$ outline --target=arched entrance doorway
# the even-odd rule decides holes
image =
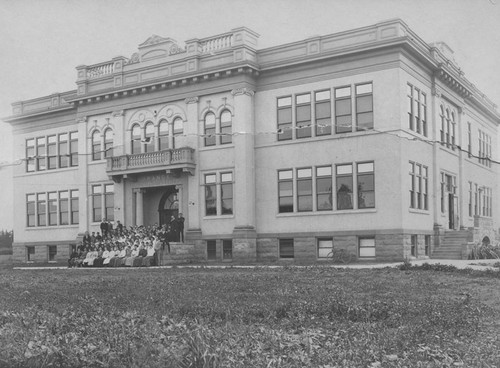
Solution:
[[[173,187],[169,187],[163,195],[160,200],[158,209],[159,215],[159,222],[160,226],[169,223],[171,216],[178,217],[179,209],[179,204],[177,190]]]

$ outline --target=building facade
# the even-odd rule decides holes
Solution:
[[[98,231],[102,218],[128,225],[160,225],[183,212],[185,219],[185,249],[193,249],[199,259],[232,260],[240,262],[291,260],[308,262],[324,259],[333,248],[345,248],[362,260],[400,260],[410,257],[422,258],[437,255],[451,237],[457,237],[461,245],[485,239],[496,240],[500,217],[495,209],[498,196],[497,140],[500,118],[495,105],[467,80],[453,58],[453,53],[445,43],[426,44],[400,20],[391,20],[367,27],[258,50],[258,34],[243,27],[212,37],[189,40],[182,46],[172,39],[153,36],[146,40],[130,58],[120,57],[95,65],[77,67],[76,90],[13,104],[13,115],[5,120],[13,126],[15,157],[25,158],[14,170],[15,233],[13,259],[18,262],[63,262],[84,231]]]

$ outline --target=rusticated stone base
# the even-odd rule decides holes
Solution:
[[[251,227],[235,227],[233,230],[233,237],[232,241],[233,247],[233,260],[236,262],[244,263],[257,261],[257,238],[255,228]]]
[[[184,243],[170,242],[170,254],[165,251],[164,256],[164,264],[183,263],[199,262],[206,259],[206,248],[202,240],[198,240],[191,243]]]

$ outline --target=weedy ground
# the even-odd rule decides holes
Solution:
[[[500,367],[500,272],[459,271],[448,267],[412,267],[407,265],[400,268],[360,270],[319,267],[298,268],[212,269],[132,269],[0,270],[0,367],[283,367]]]

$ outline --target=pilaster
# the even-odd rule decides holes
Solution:
[[[235,211],[235,228],[255,228],[255,169],[254,146],[254,92],[247,88],[239,88],[232,91],[231,92],[234,97],[234,104],[233,131],[240,133],[233,136],[234,145],[235,181],[234,195]]]
[[[185,229],[187,229],[186,234],[186,240],[193,235],[195,239],[199,234],[201,238],[200,221],[200,197],[202,190],[200,186],[199,164],[200,160],[199,151],[198,126],[199,128],[198,115],[199,98],[195,96],[196,97],[189,97],[185,99],[187,119],[190,123],[185,125],[186,144],[194,149],[194,157],[197,168],[192,171],[193,175],[187,175],[187,208]]]

